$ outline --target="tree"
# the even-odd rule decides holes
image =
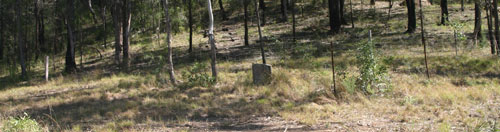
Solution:
[[[493,0],[493,7],[491,13],[491,14],[493,17],[494,21],[495,31],[494,30],[497,45],[497,54],[500,54],[500,50],[498,50],[499,47],[500,49],[500,41],[498,39],[500,38],[500,34],[499,29],[500,28],[498,15],[498,2],[497,0]]]
[[[219,0],[219,5],[221,10],[222,18],[223,20],[227,20],[227,17],[225,11],[224,12],[223,1],[221,0]]]
[[[257,24],[259,36],[259,41],[258,41],[260,44],[261,53],[263,64],[266,64],[266,62],[264,48],[263,44],[261,28],[260,23],[259,7],[259,6],[256,0],[255,3],[255,11],[257,18],[257,23],[259,24]]]
[[[329,10],[330,29],[331,34],[332,33],[336,33],[340,32],[341,24],[340,11],[340,0],[328,0]]]
[[[120,64],[120,57],[122,41],[122,36],[121,38],[122,31],[121,20],[120,22],[121,16],[120,18],[121,10],[121,0],[113,0],[113,7],[112,13],[114,29],[115,41],[114,47],[115,49],[115,53],[114,55],[116,64]]]
[[[131,4],[130,0],[123,0],[124,3],[123,6],[122,10],[123,9],[122,13],[123,13],[122,21],[123,35],[122,33],[123,39],[123,60],[122,65],[126,70],[129,66],[129,44],[129,39],[131,20]]]
[[[214,23],[212,10],[211,1],[212,0],[207,0],[207,6],[209,17],[209,27],[208,38],[209,38],[208,42],[211,46],[211,60],[212,78],[213,76],[215,83],[217,80],[217,75],[216,60],[216,50],[215,39],[213,31],[213,27]]]
[[[474,40],[476,40],[476,44],[479,37],[480,39],[481,35],[481,5],[480,7],[481,3],[480,0],[475,0],[475,9],[474,7],[475,13],[475,18],[474,31],[473,35],[474,33]]]
[[[282,22],[286,22],[287,20],[287,0],[281,0],[281,6],[282,18]]]
[[[20,0],[16,0],[16,9],[15,11],[16,15],[15,19],[16,23],[16,28],[17,34],[16,36],[19,54],[19,58],[22,72],[21,75],[22,78],[25,79],[26,79],[27,75],[26,68],[24,52],[24,45],[22,37],[21,20],[21,4]]]
[[[340,4],[339,7],[340,9],[339,10],[340,14],[341,24],[346,25],[347,25],[347,21],[346,21],[344,16],[344,12],[345,8],[344,10],[345,0],[340,0]]]
[[[464,0],[461,0],[461,7],[460,9],[463,13],[464,9]]]
[[[36,50],[40,50],[40,49],[44,52],[46,52],[45,39],[44,35],[45,31],[44,20],[44,15],[43,11],[44,7],[43,6],[44,0],[42,0],[42,2],[39,1],[41,0],[35,0],[35,12],[34,10],[36,25],[36,31],[37,37],[36,35],[37,40],[35,41],[35,45],[40,47],[40,48]]]
[[[292,3],[291,9],[292,7],[292,28],[293,38],[293,42],[296,42],[296,26],[295,11],[295,0],[292,0],[291,5]]]
[[[108,1],[101,1],[100,3],[102,7],[101,12],[102,14],[101,15],[103,26],[103,44],[106,49],[107,47],[107,38],[106,21],[107,23],[106,16],[106,10],[107,6],[105,5],[108,5],[104,3]]]
[[[74,21],[75,16],[74,13],[74,0],[67,0],[66,19],[66,24],[68,39],[66,55],[65,60],[65,71],[68,73],[72,73],[76,72],[77,67],[76,69],[75,54],[75,39],[74,32],[73,30],[75,26]]]
[[[408,12],[408,28],[406,32],[407,33],[413,33],[416,29],[416,20],[415,5],[414,0],[406,0],[406,4]]]
[[[420,6],[419,10],[420,14],[421,30],[421,38],[424,50],[424,59],[425,63],[426,71],[427,78],[430,78],[429,70],[428,66],[427,55],[426,45],[425,36],[424,24],[423,20],[424,18],[422,8],[422,0],[419,0],[419,6]]]
[[[447,0],[441,0],[440,6],[441,8],[441,25],[446,25],[449,21],[448,17],[449,17]]]
[[[491,6],[490,0],[485,0],[486,2],[486,9],[485,7],[487,17],[488,33],[488,38],[490,42],[491,50],[491,54],[493,54],[493,56],[496,52],[496,40],[495,36],[493,32],[493,26],[492,22],[493,22],[491,14],[493,13],[493,11]]]
[[[261,20],[262,18],[261,26],[264,26],[266,23],[266,16],[265,18],[266,10],[266,6],[264,0],[259,0],[260,7],[262,10],[262,15]]]
[[[193,50],[192,43],[193,45],[193,22],[192,7],[192,0],[187,0],[188,2],[188,17],[189,33],[189,47],[188,51],[190,54]]]
[[[3,17],[0,17],[0,60],[3,60],[4,56],[4,47],[5,43],[4,42],[4,33],[3,35],[4,29],[4,22]],[[4,16],[3,11],[3,6],[2,2],[4,2],[0,0],[0,16]]]
[[[244,44],[245,46],[249,46],[248,29],[248,3],[249,3],[248,0],[243,0],[244,12],[244,31],[245,29],[244,34]]]
[[[169,73],[170,77],[171,83],[175,85],[176,83],[175,75],[174,70],[173,62],[172,57],[171,37],[171,21],[169,13],[169,7],[168,0],[163,0],[163,4],[164,8],[166,23],[166,30],[167,34],[166,39],[168,54],[167,52],[168,60],[168,67],[167,69]]]

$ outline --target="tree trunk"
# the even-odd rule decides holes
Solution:
[[[21,30],[22,32],[21,25],[21,5],[20,0],[16,0],[16,28],[17,34],[16,36],[18,48],[19,54],[19,58],[22,71],[21,76],[24,79],[28,78],[27,77],[26,67],[24,53],[24,45],[22,37],[22,35]]]
[[[487,17],[488,33],[488,38],[490,42],[491,50],[491,54],[493,54],[493,56],[496,52],[496,40],[495,36],[493,32],[493,22],[491,14],[493,10],[491,10],[491,6],[492,6],[490,2],[490,0],[485,0],[486,2],[486,13]]]
[[[292,3],[291,7],[292,13],[292,26],[293,40],[294,44],[296,41],[296,24],[295,13],[296,15],[295,10],[295,0],[292,0],[291,5]]]
[[[353,5],[352,0],[350,0],[350,13],[351,25],[353,29],[355,28],[353,14]],[[390,3],[392,3],[391,1]]]
[[[102,4],[101,7],[102,5],[102,12],[101,16],[102,15],[103,31],[104,32],[103,35],[103,44],[106,49],[107,47],[107,37],[106,22],[107,22],[106,17],[106,4]],[[103,3],[102,1],[101,3]]]
[[[440,6],[441,8],[441,25],[446,25],[449,21],[448,17],[449,19],[448,7],[447,0],[441,0]]]
[[[339,8],[340,14],[339,12],[340,16],[340,17],[342,25],[347,25],[347,21],[345,20],[344,13],[345,7],[344,9],[345,1],[346,0],[340,0],[340,5],[339,6],[340,10]]]
[[[336,33],[340,32],[341,24],[340,11],[340,0],[328,0],[329,10],[330,29],[331,34],[332,33]]]
[[[225,11],[224,12],[223,1],[221,0],[219,0],[219,5],[221,10],[222,18],[223,20],[227,20],[227,17]]]
[[[266,12],[266,8],[264,0],[259,0],[260,7],[262,10],[262,18],[261,16],[262,21],[261,26],[264,26],[266,23],[266,15],[265,17]]]
[[[499,47],[500,49],[500,41],[498,39],[500,38],[500,34],[499,29],[500,28],[498,15],[498,6],[497,2],[498,2],[497,0],[493,0],[493,7],[492,12],[491,16],[492,15],[494,19],[495,33],[495,37],[497,41],[496,40],[497,45],[497,54],[499,54],[500,56],[500,50],[498,50]]]
[[[166,40],[168,52],[167,54],[168,60],[168,67],[167,69],[169,73],[170,77],[171,83],[175,85],[176,84],[176,80],[175,76],[173,63],[172,56],[171,38],[171,26],[170,21],[171,23],[169,12],[168,10],[169,8],[168,0],[163,0],[164,9],[166,22],[166,34],[167,32]]]
[[[188,21],[189,27],[189,47],[188,51],[190,54],[193,50],[193,45],[192,47],[193,43],[193,23],[192,8],[192,0],[188,0],[189,16],[188,20],[189,22]]]
[[[420,16],[421,30],[421,38],[424,50],[424,59],[425,63],[426,71],[427,78],[430,78],[429,70],[428,66],[427,55],[426,45],[425,36],[424,24],[423,20],[424,18],[422,8],[422,0],[419,0],[419,4],[420,8],[419,7],[420,12]]]
[[[481,36],[481,7],[480,3],[481,4],[480,0],[475,0],[475,9],[474,7],[475,13],[475,18],[474,31],[473,35],[474,33],[474,39],[477,44],[478,37],[479,39]]]
[[[116,64],[120,64],[120,57],[122,41],[122,37],[121,36],[122,32],[122,28],[120,18],[121,11],[120,10],[120,1],[122,0],[115,0],[113,4],[113,13],[112,11],[113,22],[115,30],[114,32],[115,36],[115,45],[114,43],[115,52],[114,57],[115,55],[115,62]]]
[[[288,0],[281,0],[281,6],[282,18],[282,22],[286,22],[287,20],[287,8],[286,10],[287,6],[286,1]]]
[[[75,46],[74,39],[75,41],[73,29],[74,27],[74,0],[68,0],[67,3],[67,8],[66,23],[68,39],[66,56],[65,65],[65,72],[69,73],[73,73],[76,72],[77,67],[76,69],[75,54]]]
[[[0,17],[0,60],[3,60],[4,56],[4,36],[3,34],[4,30],[3,26],[4,28],[4,22],[3,17]],[[0,16],[3,16],[3,5],[0,1]]]
[[[127,69],[129,66],[130,61],[129,60],[129,37],[130,33],[131,17],[131,1],[129,0],[124,0],[123,11],[122,10],[123,16],[122,22],[123,30],[123,35],[122,33],[123,39],[123,60],[122,64],[123,68]]]
[[[262,40],[263,42],[262,38],[262,34],[261,30],[260,21],[259,6],[257,1],[255,1],[255,11],[257,18],[257,23],[259,24],[257,24],[259,36],[259,41],[260,45],[261,53],[263,64],[266,64],[265,54],[264,50],[264,46]]]
[[[247,13],[248,7],[248,0],[243,0],[244,12],[244,44],[245,46],[249,46],[248,29],[248,11]]]
[[[209,31],[208,33],[209,39],[208,43],[209,42],[211,46],[211,60],[212,78],[213,76],[215,83],[217,80],[217,75],[216,60],[216,50],[215,39],[213,31],[213,27],[214,23],[212,10],[211,1],[212,0],[207,0],[207,7],[209,15]]]
[[[463,13],[464,9],[464,0],[461,0],[461,10]]]
[[[415,5],[414,0],[406,0],[407,7],[408,11],[408,28],[406,32],[407,33],[413,33],[416,29],[416,20]]]
[[[35,18],[37,39],[35,42],[36,46],[40,47],[36,50],[38,51],[47,52],[47,49],[45,45],[44,44],[45,39],[44,38],[44,24],[43,7],[43,0],[41,3],[40,0],[36,0],[35,3]]]

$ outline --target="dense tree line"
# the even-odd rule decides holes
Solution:
[[[78,55],[82,55],[89,51],[99,52],[113,45],[115,66],[122,70],[127,70],[131,61],[130,53],[131,38],[132,34],[141,33],[149,33],[154,34],[167,33],[166,42],[168,49],[168,67],[172,82],[175,83],[171,42],[173,34],[184,31],[189,31],[188,53],[193,51],[193,35],[197,29],[206,29],[209,37],[208,42],[211,46],[211,53],[213,74],[216,78],[216,50],[213,26],[215,21],[213,15],[222,21],[228,20],[232,13],[243,8],[244,34],[244,45],[249,46],[249,33],[248,29],[250,17],[256,17],[259,22],[259,40],[263,38],[260,30],[260,26],[265,26],[267,22],[268,7],[265,5],[279,5],[280,12],[275,14],[280,16],[279,22],[289,23],[288,11],[292,13],[291,22],[294,41],[297,22],[295,0],[281,0],[277,1],[265,0],[171,0],[58,0],[34,0],[30,1],[16,0],[0,0],[0,30],[0,62],[20,66],[22,78],[26,78],[31,64],[35,64],[43,56],[48,55],[55,56],[65,53],[64,69],[66,73],[74,73],[79,71],[76,59]],[[488,40],[490,41],[492,54],[500,54],[500,41],[496,41],[500,38],[497,4],[498,0],[474,0],[475,19],[474,40],[481,37],[481,29],[482,9],[486,12]],[[330,32],[334,34],[342,32],[342,25],[347,25],[346,6],[345,0],[313,0],[311,1],[302,1],[316,5],[322,3],[328,6],[328,11]],[[407,10],[408,22],[406,33],[414,33],[417,28],[415,0],[405,0]],[[441,12],[440,25],[447,25],[450,17],[447,0],[440,0]],[[115,39],[111,43],[106,41],[109,36]],[[354,21],[350,10],[352,26],[354,29]],[[376,0],[371,0],[369,4],[374,5]],[[96,49],[94,50],[81,50],[83,49]],[[256,9],[253,14],[251,9]],[[213,5],[219,5],[213,9]],[[389,6],[392,7],[392,0]]]

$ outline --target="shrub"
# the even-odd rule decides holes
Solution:
[[[186,85],[187,87],[191,87],[198,86],[207,87],[212,85],[215,84],[215,79],[207,73],[208,68],[206,64],[202,63],[196,63],[191,67],[190,67],[186,70],[182,72],[182,77],[187,80]]]
[[[372,94],[379,91],[383,92],[388,90],[389,86],[388,85],[389,79],[387,75],[387,68],[380,63],[378,58],[374,52],[374,46],[372,42],[362,42],[359,46],[356,58],[357,58],[357,62],[360,74],[356,82],[357,88],[366,94]]]
[[[4,123],[3,127],[1,130],[4,132],[41,132],[42,130],[42,129],[36,121],[32,119],[25,113],[23,114],[25,115],[18,118],[15,118],[11,117],[5,122]]]

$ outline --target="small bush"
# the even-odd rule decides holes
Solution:
[[[193,87],[197,86],[208,87],[214,84],[215,84],[215,79],[207,73],[208,68],[206,64],[202,63],[195,63],[193,66],[182,72],[182,77],[187,80],[186,85],[188,87]]]
[[[359,76],[356,82],[357,86],[360,90],[366,94],[372,94],[379,91],[383,92],[388,90],[389,86],[389,79],[387,73],[387,68],[379,62],[379,58],[375,55],[374,46],[372,42],[362,42],[359,46],[358,53],[356,57],[360,75]]]
[[[36,121],[32,119],[25,113],[24,116],[17,118],[10,117],[6,122],[5,121],[3,127],[1,130],[4,132],[41,132],[42,130],[42,129]]]

